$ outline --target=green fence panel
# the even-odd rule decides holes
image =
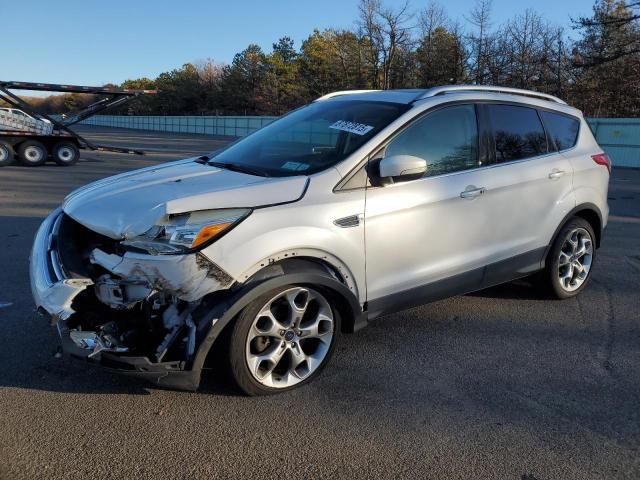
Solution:
[[[239,137],[248,135],[268,124],[279,117],[261,116],[129,116],[97,115],[83,121],[84,125],[102,126],[109,127],[185,133]]]
[[[245,136],[259,129],[273,121],[279,117],[267,116],[126,116],[98,115],[85,120],[82,124],[100,126],[184,133],[238,137]],[[640,119],[636,118],[592,118],[587,120],[598,142],[611,158],[614,166],[640,168]],[[301,139],[305,136],[311,135],[317,138],[319,143],[330,142],[330,135],[325,135],[321,132],[312,132],[301,127],[300,132],[295,132],[295,137]]]
[[[601,118],[597,119],[588,119],[588,122],[598,143],[611,158],[613,166],[625,167],[640,168],[640,119],[636,118],[622,118],[610,119]]]

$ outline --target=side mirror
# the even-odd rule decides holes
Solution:
[[[396,181],[409,180],[418,178],[424,174],[427,170],[427,161],[419,157],[408,155],[393,155],[380,160],[379,167],[379,174],[381,178]]]

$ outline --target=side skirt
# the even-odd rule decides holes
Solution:
[[[422,305],[431,302],[458,295],[469,293],[530,275],[544,268],[544,260],[547,247],[542,247],[531,251],[460,274],[427,284],[368,301],[368,320],[373,319],[383,315]]]

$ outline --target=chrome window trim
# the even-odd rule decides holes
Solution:
[[[395,139],[399,135],[414,124],[429,114],[441,109],[458,105],[472,105],[475,109],[476,101],[465,99],[463,100],[456,100],[437,104],[420,112],[405,123],[372,149],[372,151],[368,154],[340,180],[333,189],[333,193],[339,193],[343,191],[352,191],[369,188],[378,188],[373,185],[345,190],[341,189],[344,184],[371,160],[375,159],[378,154],[387,147],[389,143]],[[433,178],[447,174],[442,174],[428,177],[423,178]],[[478,128],[478,116],[476,108],[476,124]],[[468,171],[463,169],[461,172]]]
[[[333,187],[333,193],[350,192],[363,189],[372,188],[384,188],[399,184],[391,184],[384,186],[380,186],[370,185],[363,187],[348,189],[341,188],[345,183],[371,160],[375,159],[376,155],[388,145],[393,139],[416,121],[434,111],[449,106],[463,104],[497,104],[521,106],[537,110],[543,110],[562,115],[572,118],[579,122],[579,130],[574,146],[568,149],[555,151],[532,157],[482,166],[476,168],[441,174],[407,181],[402,183],[409,183],[423,180],[431,178],[437,178],[490,168],[503,166],[535,160],[552,155],[569,152],[573,150],[577,149],[582,131],[582,119],[576,116],[551,108],[547,108],[511,100],[493,100],[481,99],[473,100],[463,99],[440,103],[424,110],[408,121],[375,147]],[[546,135],[546,127],[541,117],[540,120]],[[538,111],[539,118],[541,116]]]
[[[529,157],[525,159],[521,159],[512,161],[492,164],[470,169],[436,175],[428,177],[424,177],[412,180],[381,186],[376,186],[372,185],[366,188],[386,188],[409,183],[450,176],[463,174],[467,173],[508,166],[528,162],[553,155],[557,155],[561,152],[549,152],[545,154],[534,157]]]

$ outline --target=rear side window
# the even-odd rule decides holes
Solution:
[[[540,111],[549,139],[550,147],[554,150],[559,151],[571,148],[576,144],[579,128],[579,121],[575,118],[560,114],[546,111]]]
[[[460,105],[443,108],[435,111],[418,120],[397,136],[387,147],[385,153],[386,157],[393,155],[410,155],[422,158],[427,161],[427,171],[424,176],[433,176],[465,170],[478,167],[477,145],[478,141],[475,107],[471,105]]]
[[[511,105],[488,105],[487,110],[494,133],[496,162],[500,163],[528,158],[547,153],[547,145],[545,133],[537,111],[531,108]]]

